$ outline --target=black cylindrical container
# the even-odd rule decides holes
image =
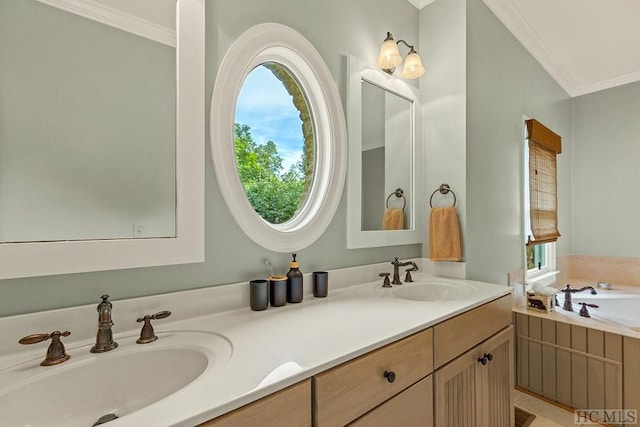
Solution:
[[[317,271],[313,273],[313,293],[314,297],[326,297],[328,294],[328,272],[324,271]]]
[[[271,306],[278,307],[286,305],[287,301],[287,276],[272,276],[268,278],[270,287],[269,292],[269,297]]]
[[[269,285],[267,280],[262,279],[258,280],[250,280],[250,306],[251,310],[256,311],[261,311],[266,309],[268,305],[269,301]]]
[[[303,297],[303,273],[299,270],[299,266],[296,260],[296,253],[292,254],[293,259],[290,264],[290,269],[287,274],[287,302],[292,303],[298,303],[302,301]]]

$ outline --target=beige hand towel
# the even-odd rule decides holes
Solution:
[[[404,226],[405,220],[404,210],[400,208],[387,208],[384,213],[382,224],[383,230],[402,230],[406,227]]]
[[[429,223],[429,249],[430,259],[434,261],[460,261],[462,257],[461,239],[460,232],[459,223],[455,206],[449,206],[451,207],[431,208]]]

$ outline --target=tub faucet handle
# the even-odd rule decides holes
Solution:
[[[599,306],[595,304],[581,302],[579,303],[583,306],[582,307],[580,310],[579,315],[583,317],[587,317],[587,318],[591,317],[588,311],[587,307],[598,308],[599,308]]]
[[[18,343],[26,345],[38,343],[46,340],[51,339],[51,343],[48,347],[45,359],[39,364],[42,366],[50,366],[62,363],[69,359],[70,357],[66,352],[64,345],[61,341],[59,337],[66,337],[70,335],[70,331],[59,332],[61,331],[55,331],[48,334],[35,334],[26,336],[20,339]]]
[[[135,342],[139,344],[144,344],[154,342],[159,338],[155,334],[153,327],[150,320],[163,319],[171,315],[171,311],[161,311],[151,315],[146,315],[142,317],[137,319],[137,323],[144,322],[141,332],[140,336]]]

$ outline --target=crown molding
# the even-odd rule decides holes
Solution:
[[[172,29],[121,11],[91,0],[36,0],[42,3],[116,28],[143,37],[172,47],[176,47],[176,31]]]
[[[419,10],[436,1],[437,0],[408,0],[409,2],[415,6]]]
[[[571,96],[577,96],[579,91],[578,86],[571,75],[540,38],[528,21],[514,4],[511,0],[502,1],[498,0],[482,0],[486,5],[512,34],[540,64],[561,87]]]

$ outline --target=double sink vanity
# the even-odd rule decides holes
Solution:
[[[112,426],[185,426],[250,425],[252,419],[262,425],[381,425],[392,419],[396,425],[445,425],[444,419],[457,425],[511,425],[512,353],[510,288],[486,283],[436,277],[422,271],[413,274],[415,282],[384,288],[377,273],[389,268],[387,263],[331,271],[329,297],[314,298],[306,277],[304,302],[258,312],[250,311],[248,285],[243,283],[112,302],[113,336],[119,347],[105,353],[90,353],[98,328],[96,304],[52,311],[0,318],[0,367],[0,412],[5,426],[91,426],[100,420]],[[70,359],[54,366],[40,366],[48,342],[26,346],[18,345],[19,338],[35,333],[48,333],[57,329],[72,332],[62,339]],[[158,340],[147,344],[136,344],[140,331],[139,317],[169,309],[171,318],[153,321]],[[487,392],[492,399],[481,398]]]

